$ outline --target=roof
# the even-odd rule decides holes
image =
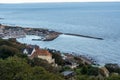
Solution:
[[[27,51],[30,56],[34,48],[29,48],[31,47],[22,49],[22,51],[23,53],[25,49]]]
[[[105,71],[104,72],[109,74],[109,72],[106,67],[101,67],[101,70]]]
[[[27,50],[29,55],[31,55],[31,54],[33,50],[33,48],[28,48]]]
[[[36,53],[39,55],[47,56],[51,56],[51,52],[50,54],[47,50],[41,49],[36,49]]]
[[[33,50],[33,48],[24,48],[21,50],[24,54],[25,49],[27,51],[30,56]]]
[[[34,45],[30,45],[28,46],[22,50],[22,53],[25,49],[28,53],[29,56],[30,54],[31,58],[32,58],[40,56],[52,56],[51,53],[48,53],[50,52],[44,49],[40,49],[39,46]],[[33,52],[33,50],[34,50],[34,51]]]
[[[32,59],[33,57],[42,56],[52,56],[51,53],[50,54],[47,50],[36,48],[35,47],[35,52],[31,55]]]
[[[61,73],[65,76],[67,76],[73,73],[75,71],[65,71]]]

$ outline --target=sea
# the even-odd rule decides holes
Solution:
[[[48,29],[65,33],[72,33],[77,34],[86,35],[103,38],[104,40],[91,39],[89,38],[79,37],[67,35],[60,35],[59,37],[52,41],[32,41],[33,38],[39,38],[38,36],[28,35],[24,38],[21,38],[17,39],[19,42],[24,43],[36,45],[38,45],[42,48],[47,48],[59,50],[63,52],[71,53],[75,54],[84,55],[94,58],[97,62],[98,64],[103,65],[107,63],[115,63],[120,64],[120,2],[76,2],[77,3],[73,2],[69,3],[31,3],[11,4],[0,4],[0,24],[25,27],[40,28],[44,28]]]

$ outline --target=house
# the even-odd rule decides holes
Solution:
[[[101,67],[100,70],[100,72],[103,76],[108,77],[109,77],[110,72],[108,71],[106,67]]]
[[[29,58],[32,59],[36,57],[42,59],[46,60],[47,61],[49,62],[47,63],[52,63],[50,64],[55,63],[54,59],[52,59],[52,54],[48,52],[48,51],[44,49],[40,49],[39,46],[28,46],[27,48],[23,49],[23,53],[28,55]]]
[[[61,54],[62,58],[65,62],[65,66],[70,67],[72,69],[76,68],[80,65],[78,64],[77,64],[76,60],[75,60],[73,55],[69,54]]]
[[[75,75],[75,72],[73,71],[71,71],[67,70],[69,71],[64,71],[61,73],[64,77],[66,80],[72,80]]]
[[[3,29],[0,28],[0,34],[3,34]]]
[[[32,53],[33,55],[33,53],[35,50],[35,49],[31,47],[26,47],[28,48],[23,49],[22,53],[23,51],[23,53],[28,55],[29,57]]]
[[[76,68],[80,65],[78,64],[77,63],[75,60],[67,59],[65,61],[65,66],[70,67],[72,69]]]
[[[80,65],[78,64],[77,64],[76,60],[75,60],[73,55],[71,54],[65,53],[67,54],[61,54],[62,58],[65,62],[65,66],[70,67],[72,69],[76,68]]]
[[[2,26],[0,26],[0,38],[4,37],[4,32],[3,31],[4,27]]]
[[[2,26],[0,26],[0,34],[3,34],[3,31],[4,27]]]
[[[68,57],[63,54],[61,54],[62,59],[64,60]]]

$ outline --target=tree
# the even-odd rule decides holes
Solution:
[[[105,66],[108,70],[110,73],[115,72],[120,74],[120,68],[118,64],[106,64]]]
[[[6,40],[0,39],[0,46],[1,46],[5,45],[10,47],[17,48],[19,50],[20,50],[25,47],[25,44],[22,44],[13,39]]]
[[[83,74],[87,74],[88,69],[87,66],[83,66],[81,70],[82,75]]]
[[[76,80],[88,80],[88,76],[84,75],[78,75],[77,77],[76,75]]]
[[[34,67],[35,66],[39,66],[43,67],[48,71],[54,73],[58,73],[58,69],[55,67],[54,67],[45,60],[38,58],[33,58],[32,60],[28,59],[28,64],[29,64]]]
[[[92,75],[97,76],[99,73],[99,68],[95,67],[90,67],[87,72],[87,75]]]
[[[84,74],[88,75],[97,76],[99,73],[99,68],[97,67],[93,67],[89,65],[87,66],[83,66],[81,70],[81,73]]]
[[[13,56],[15,57],[10,57],[6,59],[2,60],[4,59],[0,59],[0,79],[3,80],[64,80],[59,76],[55,74],[51,73],[50,73],[47,71],[42,67],[38,66],[32,67],[28,64],[26,59],[17,57],[18,56]]]
[[[118,75],[113,75],[108,78],[105,80],[120,80],[120,76]]]
[[[8,56],[13,56],[18,53],[19,53],[19,50],[15,48],[5,45],[1,45],[3,46],[0,46],[0,58],[4,58],[3,59],[10,57]]]
[[[3,80],[24,80],[31,76],[30,73],[30,66],[26,63],[24,59],[21,59],[17,57],[11,57],[5,60],[0,60],[0,76],[1,74],[0,79]]]
[[[55,59],[55,63],[59,64],[57,65],[62,65],[62,67],[65,63],[65,62],[62,58],[60,51],[59,51],[48,49],[48,51],[53,55],[51,56]]]

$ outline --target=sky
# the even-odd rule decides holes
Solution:
[[[0,0],[0,3],[28,3],[41,2],[117,2],[115,1],[119,2],[118,1],[120,2],[120,0]]]

